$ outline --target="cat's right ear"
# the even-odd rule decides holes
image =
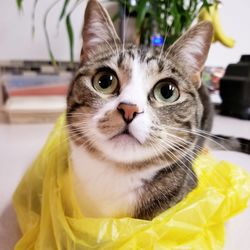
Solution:
[[[107,12],[101,4],[96,0],[89,0],[87,4],[85,12],[84,23],[82,33],[83,44],[81,52],[81,62],[82,64],[88,60],[94,50],[95,51],[98,46],[103,45],[109,46],[113,43],[119,44],[120,40],[116,32],[113,24]]]
[[[212,39],[213,35],[213,27],[211,23],[206,21],[204,21],[191,28],[183,35],[168,49],[167,54],[172,56],[175,61],[181,65],[186,72],[196,88],[199,88],[201,84],[201,80],[200,77],[208,54]]]

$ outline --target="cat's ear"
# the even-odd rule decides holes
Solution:
[[[82,32],[83,45],[81,53],[81,62],[84,63],[88,59],[92,52],[96,50],[97,46],[104,45],[108,46],[112,43],[119,43],[120,41],[109,15],[102,5],[96,0],[89,0],[86,7],[83,27]]]
[[[183,35],[168,49],[167,53],[172,56],[175,61],[181,65],[183,65],[185,71],[190,77],[194,84],[196,88],[199,88],[201,84],[201,73],[203,69],[209,50],[211,43],[213,35],[213,27],[211,23],[207,21],[205,21],[198,24],[191,28]]]

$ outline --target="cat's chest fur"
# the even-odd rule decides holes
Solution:
[[[71,158],[73,171],[73,184],[77,199],[81,209],[84,215],[90,217],[115,217],[132,216],[139,198],[138,192],[143,188],[145,180],[150,181],[156,173],[160,166],[149,168],[144,170],[128,171],[123,170],[111,163],[107,163],[96,159],[82,148],[78,147],[71,143]]]

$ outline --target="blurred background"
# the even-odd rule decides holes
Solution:
[[[32,9],[34,4],[34,0],[24,0],[23,3],[22,11],[18,11],[16,1],[8,1],[0,0],[0,31],[1,37],[0,60],[48,60],[49,56],[46,46],[43,25],[44,14],[49,6],[54,1],[48,0],[38,1],[35,22],[36,29],[34,37],[32,34]],[[248,0],[242,0],[238,1],[230,0],[223,0],[219,11],[222,26],[226,33],[235,39],[236,43],[234,49],[229,49],[218,42],[212,45],[206,65],[213,66],[221,66],[225,67],[230,63],[234,63],[238,61],[241,55],[249,53],[250,49],[250,38],[249,27],[250,21],[249,8],[250,4]],[[63,20],[60,25],[58,30],[57,28],[58,20],[64,1],[59,1],[57,5],[50,13],[48,17],[48,30],[50,35],[51,45],[56,58],[59,60],[70,60],[67,32]],[[79,59],[79,53],[81,46],[81,40],[80,33],[83,21],[84,8],[87,1],[82,1],[71,16],[73,29],[75,33],[75,40],[74,55],[75,59]],[[102,1],[112,15],[116,13],[117,7],[117,1]],[[69,10],[75,1],[70,1]],[[131,25],[126,28],[130,29]]]
[[[73,0],[24,0],[8,1],[0,0],[0,160],[0,250],[13,249],[13,245],[20,235],[11,204],[11,196],[25,171],[34,159],[44,143],[56,119],[65,109],[65,98],[72,75],[78,66],[80,52],[82,43],[80,35],[84,16],[84,9],[87,1]],[[151,46],[168,46],[172,43],[192,24],[201,20],[211,20],[216,31],[203,74],[203,81],[209,90],[216,112],[212,133],[250,139],[250,17],[249,13],[250,5],[249,0],[236,1],[232,0],[215,1],[195,0],[157,1],[135,0],[102,1],[114,20],[116,29],[119,35],[129,42]],[[227,227],[226,249],[236,249],[245,250],[249,249],[250,241],[250,209],[232,220]],[[250,171],[250,154],[219,150],[213,152],[216,157],[235,163]]]
[[[5,1],[1,0],[0,17],[0,32],[1,36],[0,57],[0,121],[20,123],[31,122],[54,121],[58,115],[65,107],[65,96],[72,73],[78,65],[81,43],[81,31],[86,0],[58,0],[54,1],[48,0],[27,0]],[[248,0],[242,0],[238,3],[232,0],[221,1],[213,0],[156,1],[134,0],[108,0],[102,2],[114,20],[117,33],[126,40],[150,46],[160,46],[164,43],[167,47],[176,40],[191,24],[201,20],[209,20],[213,22],[216,32],[203,75],[204,82],[209,88],[213,102],[219,105],[222,101],[221,97],[224,93],[224,100],[233,92],[238,83],[228,83],[222,94],[219,93],[220,80],[223,76],[228,65],[238,63],[242,55],[250,54],[250,36],[249,27],[250,21]],[[240,103],[241,108],[232,111],[231,106],[226,101],[222,107],[222,113],[232,115],[240,118],[249,119],[250,113],[248,109],[249,103]],[[244,70],[245,76],[249,74],[248,66],[241,66],[245,69],[229,69],[226,76],[242,76]],[[246,84],[241,81],[238,85],[242,85],[242,92],[246,92]],[[237,98],[243,93],[238,93]],[[245,57],[246,63],[249,57]],[[249,98],[249,94],[243,98]]]

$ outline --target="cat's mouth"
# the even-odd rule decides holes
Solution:
[[[116,135],[110,138],[111,141],[122,142],[134,142],[140,144],[142,144],[129,130],[127,126],[122,132],[120,132]]]

